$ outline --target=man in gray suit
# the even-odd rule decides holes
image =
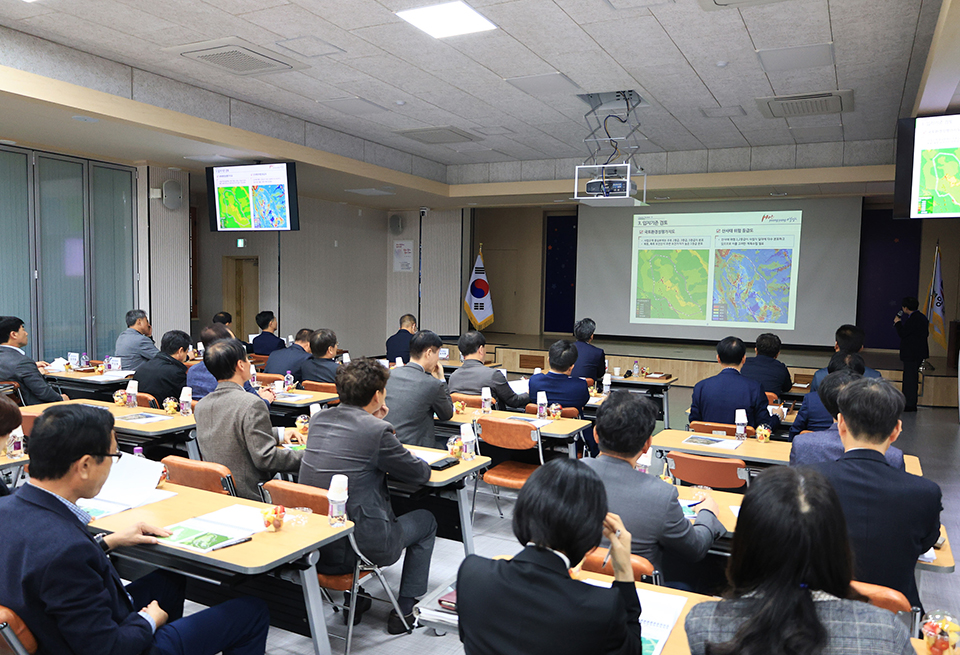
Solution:
[[[271,479],[276,472],[296,472],[299,468],[303,452],[279,447],[285,438],[283,428],[272,428],[268,408],[259,397],[244,390],[243,386],[250,378],[251,365],[248,361],[245,346],[235,338],[216,342],[206,349],[203,362],[207,369],[218,381],[217,388],[200,400],[195,409],[198,444],[204,459],[225,465],[230,469],[239,496],[252,500],[261,500],[257,483]]]
[[[422,330],[413,335],[410,341],[410,362],[404,366],[393,369],[386,385],[386,402],[391,408],[390,423],[395,427],[397,436],[402,443],[427,447],[437,447],[434,426],[434,413],[441,420],[448,420],[453,416],[454,410],[451,397],[444,379],[443,370],[439,362],[439,350],[443,343],[437,334],[428,330]]]
[[[35,362],[22,350],[28,344],[28,334],[21,318],[10,316],[0,316],[0,380],[18,382],[24,405],[30,405],[68,400],[68,396],[59,394],[47,383],[42,374],[48,362]]]
[[[480,395],[483,387],[488,387],[500,408],[509,407],[523,407],[531,401],[528,393],[518,394],[510,387],[502,372],[483,365],[485,357],[485,338],[479,331],[469,331],[459,338],[458,347],[463,357],[463,365],[452,373],[448,384],[450,392],[474,395]]]
[[[431,472],[428,464],[403,447],[385,417],[393,414],[384,403],[388,371],[373,359],[360,359],[338,370],[336,382],[340,405],[313,415],[310,421],[307,446],[300,469],[299,482],[328,489],[335,474],[348,475],[347,517],[355,523],[355,536],[360,551],[373,562],[385,566],[395,563],[405,549],[398,601],[408,625],[412,625],[416,598],[426,593],[437,524],[429,510],[418,509],[396,517],[392,509],[386,482],[387,474],[409,483],[422,484],[429,480]],[[322,549],[317,571],[328,574],[348,573],[353,569],[354,556],[346,541],[342,539]],[[397,634],[406,631],[398,615],[392,611],[388,621],[388,633]],[[355,623],[372,602],[361,595],[357,600]]]
[[[846,369],[841,369],[826,376],[818,387],[816,392],[824,407],[833,419],[832,425],[826,430],[799,434],[794,438],[790,454],[789,466],[808,466],[822,462],[833,462],[839,460],[844,454],[844,446],[840,436],[838,423],[839,407],[839,398],[841,391],[854,381],[861,379],[861,375]],[[891,445],[884,454],[886,461],[893,467],[900,470],[906,470],[902,450]]]
[[[664,550],[671,551],[692,562],[703,559],[715,540],[727,533],[717,517],[719,505],[707,493],[696,510],[696,520],[692,523],[684,516],[676,488],[652,475],[639,472],[634,468],[638,458],[649,449],[658,411],[651,401],[625,391],[619,391],[611,394],[598,410],[595,431],[600,450],[599,458],[581,460],[599,474],[606,489],[610,511],[619,515],[632,537],[631,553],[647,558],[657,570],[662,570]]]
[[[125,319],[127,327],[117,338],[114,355],[121,358],[122,370],[136,371],[141,365],[157,356],[159,350],[152,339],[152,326],[145,312],[141,309],[134,309],[126,312]]]

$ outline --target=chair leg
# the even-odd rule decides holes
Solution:
[[[359,574],[360,566],[359,561],[354,565],[353,578],[351,588],[351,595],[350,604],[347,610],[347,633],[345,649],[345,655],[349,655],[351,649],[354,624],[354,615],[357,603],[359,590]]]
[[[407,623],[406,619],[403,614],[398,602],[392,590],[385,579],[379,567],[373,567],[372,570],[378,579],[388,596],[390,602],[400,618],[408,634],[412,633],[414,627]]]
[[[479,481],[480,477],[479,473],[474,473],[474,486],[472,499],[471,506],[471,523],[473,523],[475,519],[476,502],[478,486]]]
[[[504,517],[500,504],[500,498],[499,487],[495,486],[492,486],[494,496],[496,505],[499,513],[500,518],[503,519]]]

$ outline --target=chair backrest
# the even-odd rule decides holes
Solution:
[[[594,388],[596,383],[594,379],[589,377],[585,378],[584,378],[588,386],[588,388]]]
[[[167,472],[167,479],[172,483],[186,486],[221,494],[236,496],[232,475],[228,467],[217,463],[193,460],[172,455],[164,458],[160,461],[165,465]]]
[[[567,418],[580,419],[580,414],[578,409],[571,407],[561,407],[561,418]],[[533,403],[528,403],[525,407],[525,412],[528,414],[537,414],[537,404]]]
[[[253,362],[256,365],[262,365],[266,363],[269,357],[265,355],[249,354],[248,356],[249,360]]]
[[[729,436],[736,436],[736,425],[729,424],[699,421],[692,421],[690,424],[690,430],[697,433],[714,434],[723,434]],[[748,425],[746,428],[746,434],[751,437],[755,436],[755,428]]]
[[[694,485],[702,485],[714,488],[734,489],[739,488],[747,484],[749,475],[743,460],[727,458],[701,456],[677,451],[667,452],[667,462],[671,475],[675,478]]]
[[[472,395],[457,393],[450,393],[453,402],[464,402],[467,407],[478,408],[482,407],[482,397],[479,395]]]
[[[160,409],[159,404],[156,398],[151,394],[141,392],[137,392],[137,406],[147,408]]]
[[[612,561],[608,561],[606,567],[601,565],[609,549],[597,547],[593,549],[587,554],[582,566],[583,570],[612,576],[614,573]],[[631,563],[633,570],[635,581],[640,581],[642,576],[653,576],[655,570],[651,562],[642,556],[631,554]]]
[[[21,414],[21,427],[22,431],[25,436],[29,436],[32,430],[32,428],[38,416],[33,415],[25,413]]]
[[[270,502],[277,505],[283,505],[288,508],[295,507],[307,507],[317,514],[327,515],[329,508],[327,490],[309,485],[296,483],[283,480],[273,479],[263,484],[263,489],[269,494]]]
[[[329,383],[305,380],[301,384],[304,390],[305,390],[317,393],[325,393],[338,394],[335,383]],[[262,375],[258,377],[264,377]]]
[[[497,447],[513,450],[529,450],[537,447],[539,442],[539,431],[529,423],[525,421],[487,417],[481,417],[477,422],[480,428],[480,438],[484,442]]]
[[[4,606],[0,606],[0,632],[1,636],[0,645],[4,642],[11,648],[9,652],[19,655],[25,653],[32,655],[37,652],[38,646],[35,638],[19,616],[12,610]]]
[[[779,398],[777,394],[773,392],[765,392],[766,397],[769,404],[775,404],[779,402]]]
[[[266,385],[271,384],[274,382],[283,380],[284,376],[279,374],[257,373],[257,380],[262,383]]]
[[[894,612],[911,612],[911,605],[905,595],[899,591],[888,587],[874,584],[856,581],[851,581],[851,588],[858,593],[867,597],[871,605]]]
[[[24,406],[22,395],[20,391],[20,386],[18,382],[12,381],[0,381],[0,387],[7,388],[3,393],[12,396],[13,400],[20,406]]]

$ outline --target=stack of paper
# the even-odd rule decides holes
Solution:
[[[109,477],[96,497],[89,499],[80,499],[77,504],[95,519],[114,514],[136,507],[156,502],[175,496],[175,492],[156,489],[163,471],[163,464],[140,457],[126,455],[112,465]]]
[[[519,379],[517,380],[509,381],[508,384],[511,388],[516,394],[521,394],[529,393],[529,380],[525,379]]]
[[[260,508],[236,504],[199,517],[189,519],[164,528],[174,533],[170,536],[159,539],[160,543],[202,553],[206,553],[245,541],[254,534],[265,530],[263,517]]]
[[[660,655],[671,632],[679,619],[687,600],[684,596],[658,592],[646,589],[636,589],[641,605],[641,614],[640,621],[644,655]],[[611,582],[589,579],[582,580],[594,586],[603,587],[611,587]]]
[[[98,382],[108,382],[122,380],[134,374],[134,371],[120,370],[108,370],[103,373],[104,374],[89,376],[85,378],[87,381]]]
[[[693,434],[682,441],[683,444],[713,447],[730,450],[734,450],[739,447],[742,441],[735,439],[718,438],[699,434]]]

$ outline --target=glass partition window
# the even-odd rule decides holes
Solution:
[[[31,315],[31,278],[32,268],[30,260],[30,162],[28,153],[4,150],[0,150],[0,233],[3,237],[0,241],[0,278],[3,282],[0,306],[0,315],[13,315],[28,321]]]

